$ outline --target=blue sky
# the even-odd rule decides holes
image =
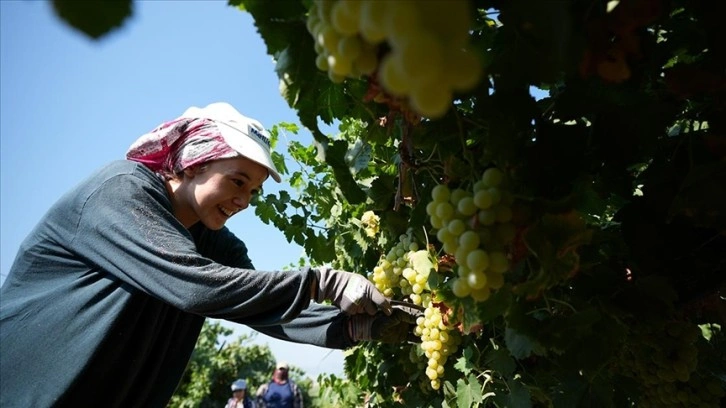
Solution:
[[[188,106],[201,106],[218,101],[229,102],[245,115],[255,118],[268,127],[280,122],[298,122],[296,115],[279,94],[277,77],[271,60],[249,14],[228,6],[226,1],[134,1],[134,16],[119,30],[96,42],[69,28],[54,15],[50,1],[1,0],[0,6],[0,276],[4,282],[20,243],[44,213],[61,195],[96,169],[113,160],[123,158],[128,146],[138,137],[164,121],[178,117]],[[263,270],[280,269],[297,260],[302,253],[300,246],[288,243],[281,232],[257,219],[250,209],[235,216],[226,225],[246,242],[256,267]],[[301,368],[314,377],[320,372],[343,374],[343,352],[283,342],[258,334],[254,342],[269,345],[275,356]],[[292,140],[310,143],[310,134],[304,130],[298,135],[286,135]],[[253,333],[247,327],[232,324],[237,335]],[[278,187],[271,181],[265,184],[265,191],[275,191]],[[281,140],[276,151],[285,152],[285,140]]]

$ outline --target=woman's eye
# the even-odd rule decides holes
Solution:
[[[239,187],[241,187],[245,184],[243,180],[235,179],[234,178],[233,183]]]

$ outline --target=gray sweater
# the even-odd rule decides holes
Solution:
[[[309,269],[267,272],[255,271],[243,243],[227,229],[211,231],[199,223],[188,230],[176,219],[163,181],[145,166],[129,161],[117,161],[103,168],[61,198],[42,219],[22,244],[0,294],[0,407],[55,406],[162,407],[167,404],[184,371],[206,317],[225,319],[246,325],[276,338],[340,350],[352,345],[345,329],[346,316],[334,307],[309,303],[314,271]]]

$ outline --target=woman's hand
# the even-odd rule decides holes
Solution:
[[[325,300],[331,300],[334,304],[347,313],[352,315],[356,314],[365,313],[373,315],[380,310],[387,315],[391,315],[391,306],[389,300],[369,281],[361,275],[349,272],[335,270],[328,268],[320,268],[316,270],[318,281],[318,289],[314,300],[319,303]]]

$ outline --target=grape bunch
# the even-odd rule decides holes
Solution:
[[[696,343],[701,331],[695,324],[681,321],[670,321],[646,326],[634,326],[634,337],[624,349],[619,360],[619,368],[623,374],[637,380],[643,388],[643,393],[637,406],[650,407],[720,407],[720,401],[724,396],[723,384],[715,377],[708,378],[696,371],[698,363],[698,349]]]
[[[372,211],[366,211],[361,218],[361,226],[364,230],[368,238],[374,238],[380,231],[380,218]]]
[[[432,200],[426,208],[430,223],[436,231],[437,239],[442,243],[444,252],[453,255],[456,262],[458,276],[450,281],[453,293],[458,297],[463,298],[469,296],[476,301],[485,301],[490,295],[492,290],[500,289],[504,283],[504,273],[510,269],[510,262],[508,256],[508,247],[515,238],[516,229],[512,222],[512,210],[513,196],[505,187],[504,173],[495,166],[486,170],[478,181],[473,184],[471,191],[457,188],[452,191],[447,185],[439,184],[432,189]]]
[[[441,309],[429,299],[425,305],[424,316],[419,317],[414,333],[422,339],[420,346],[427,359],[427,365],[425,373],[430,382],[431,388],[438,390],[441,384],[440,380],[443,376],[446,362],[449,356],[455,353],[461,341],[461,338],[458,331],[448,324],[443,315]]]
[[[373,76],[377,72],[377,80],[389,94],[408,100],[413,110],[424,117],[435,118],[443,116],[451,106],[454,92],[470,90],[479,83],[482,76],[482,64],[477,55],[467,49],[469,45],[469,30],[472,23],[469,0],[361,0],[357,1],[335,0],[315,0],[310,8],[306,24],[315,41],[316,64],[319,69],[327,72],[333,82],[340,83],[347,77]]]
[[[410,255],[418,251],[419,247],[418,243],[414,241],[411,229],[405,234],[400,235],[397,243],[379,260],[378,264],[374,267],[369,279],[385,296],[390,297],[413,295],[410,299],[417,304],[421,305],[421,295],[425,286],[430,271],[423,271],[419,274],[413,269],[413,265],[410,260]],[[418,275],[425,276],[426,278],[418,278]]]

